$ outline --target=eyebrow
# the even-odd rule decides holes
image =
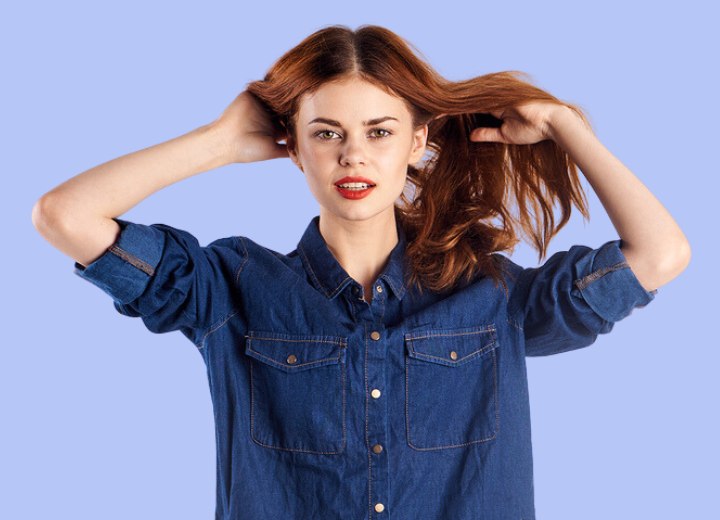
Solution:
[[[378,124],[388,120],[392,120],[399,121],[397,118],[389,116],[385,116],[366,121],[362,121],[364,126],[370,126]],[[326,118],[320,117],[314,119],[307,124],[309,125],[315,123],[321,123],[329,125],[339,127],[343,126],[337,121]]]

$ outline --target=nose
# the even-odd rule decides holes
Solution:
[[[344,166],[350,166],[360,164],[365,164],[366,160],[365,157],[365,146],[364,137],[347,136],[345,142],[340,150],[340,164]]]

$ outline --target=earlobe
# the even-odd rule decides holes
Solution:
[[[300,170],[300,171],[304,173],[304,169],[303,169],[302,165],[295,154],[290,152],[289,153],[289,154],[292,160],[295,164]]]
[[[295,154],[293,153],[290,157],[297,167],[304,173],[304,169],[303,169],[302,165]]]
[[[291,159],[296,166],[304,173],[304,171],[296,153],[294,140],[289,136],[286,143],[288,154]]]

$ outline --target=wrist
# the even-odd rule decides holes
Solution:
[[[569,107],[565,105],[556,105],[551,111],[546,124],[545,134],[547,138],[557,142],[560,134],[579,124],[582,125],[582,122],[579,116]]]
[[[231,146],[226,134],[214,121],[200,127],[196,130],[198,134],[205,143],[206,149],[211,156],[213,161],[218,167],[233,163],[231,151]]]

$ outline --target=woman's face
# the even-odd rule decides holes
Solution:
[[[325,84],[313,93],[302,96],[295,124],[297,142],[288,141],[290,157],[304,173],[310,189],[321,207],[321,212],[346,220],[366,220],[381,215],[388,217],[394,214],[394,205],[404,189],[408,164],[415,165],[423,157],[427,136],[427,124],[414,131],[412,127],[411,115],[402,100],[363,80],[354,78]],[[336,184],[346,177],[362,177],[374,185],[367,193],[339,189]]]

